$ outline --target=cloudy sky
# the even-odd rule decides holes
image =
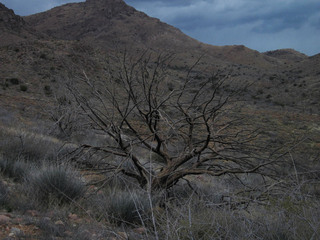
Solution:
[[[180,29],[185,33],[203,42],[215,45],[228,45],[241,44],[261,52],[283,48],[293,48],[308,55],[320,53],[320,0],[124,0],[130,5],[146,13],[150,16],[156,17]],[[27,15],[49,9],[55,6],[70,2],[78,2],[75,0],[0,0],[3,3],[8,7],[14,9],[17,14],[22,15]]]

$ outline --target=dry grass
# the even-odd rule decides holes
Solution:
[[[47,207],[49,205],[59,205],[72,202],[84,196],[85,190],[85,184],[83,180],[75,170],[68,166],[64,165],[45,165],[40,168],[35,167],[26,178],[25,186],[31,198],[35,200],[39,205],[43,205]]]
[[[83,179],[72,165],[66,168],[59,165],[64,160],[53,153],[57,143],[49,146],[46,138],[23,135],[22,142],[18,135],[2,134],[0,141],[2,178],[7,183],[0,185],[0,207],[16,214],[20,214],[35,208],[42,212],[38,219],[30,219],[32,226],[38,226],[42,239],[67,238],[66,231],[71,234],[70,239],[92,239],[93,236],[107,237],[117,236],[118,232],[126,231],[134,239],[268,239],[272,240],[283,239],[320,239],[320,223],[319,174],[310,168],[310,164],[318,162],[316,158],[307,161],[298,154],[292,154],[295,165],[282,172],[283,176],[273,179],[263,178],[257,175],[247,176],[241,175],[237,178],[226,176],[222,178],[211,178],[207,176],[193,177],[181,182],[167,192],[155,192],[151,193],[140,189],[138,185],[116,175],[99,174],[100,183],[90,186],[90,191],[84,194]],[[72,222],[67,216],[72,212],[78,215],[81,223],[74,227]],[[131,229],[141,227],[147,230],[141,235],[134,233]],[[53,210],[62,213],[50,218],[45,217]],[[54,223],[62,218],[65,227],[59,227]],[[55,164],[48,164],[48,159],[55,159]],[[23,166],[22,174],[18,174],[19,166]],[[306,163],[303,168],[297,163],[302,161]],[[13,182],[18,176],[22,176],[19,182]],[[292,159],[288,157],[287,161],[292,163]],[[8,164],[8,160],[12,161],[13,165]],[[20,154],[16,155],[17,149]]]

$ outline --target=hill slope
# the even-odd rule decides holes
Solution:
[[[37,39],[38,37],[34,32],[34,30],[26,23],[22,17],[16,15],[13,10],[11,10],[7,8],[1,2],[0,4],[0,37],[1,41],[0,42],[0,46],[4,46],[10,44],[14,42],[32,40]]]
[[[150,49],[155,52],[170,52],[176,55],[171,67],[171,72],[174,82],[202,55],[200,68],[194,74],[207,76],[220,70],[221,75],[230,75],[230,89],[237,85],[252,83],[251,87],[243,97],[249,104],[270,108],[275,107],[286,107],[294,111],[304,111],[319,112],[319,96],[318,92],[319,72],[319,56],[309,57],[296,51],[286,49],[263,53],[241,46],[226,46],[220,47],[204,44],[183,34],[180,30],[136,10],[128,5],[122,0],[88,0],[85,2],[68,4],[54,8],[48,11],[22,18],[16,15],[11,11],[1,4],[0,23],[2,38],[0,51],[1,55],[0,79],[3,84],[2,91],[2,103],[11,105],[15,108],[19,105],[24,106],[25,98],[44,99],[48,102],[55,96],[63,84],[71,78],[76,78],[83,70],[93,77],[100,79],[105,78],[102,70],[106,65],[105,59],[110,52],[125,48],[134,52],[139,49]],[[18,79],[19,84],[14,86],[10,79]],[[27,85],[27,91],[20,91],[26,88],[19,85]],[[44,89],[51,89],[51,95]],[[10,101],[14,95],[15,101]],[[35,101],[38,105],[42,103]]]
[[[132,7],[128,6],[123,0],[88,0],[85,2],[68,4],[54,8],[48,11],[23,18],[37,30],[57,39],[72,40],[80,40],[92,45],[106,48],[125,47],[129,49],[144,48],[153,49],[159,51],[172,51],[175,53],[184,53],[187,51],[198,56],[205,54],[209,56],[208,61],[213,62],[221,62],[220,61],[254,65],[261,67],[269,67],[276,66],[280,63],[279,59],[268,56],[242,46],[234,46],[220,47],[204,44],[184,34],[180,30],[136,10]],[[183,56],[184,60],[189,57]]]
[[[58,39],[73,40],[84,40],[88,42],[100,43],[103,46],[114,46],[114,44],[129,45],[136,45],[140,47],[171,48],[181,46],[195,47],[200,43],[183,34],[180,30],[161,22],[157,19],[148,17],[147,15],[134,9],[121,0],[89,0],[85,2],[69,4],[54,8],[49,11],[25,17],[25,20],[38,30]]]

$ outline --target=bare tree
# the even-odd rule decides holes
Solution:
[[[116,157],[121,161],[106,160],[104,163],[109,171],[120,172],[137,180],[142,187],[149,187],[153,189],[166,189],[176,184],[179,180],[188,175],[194,175],[207,174],[213,176],[258,172],[260,168],[269,164],[274,161],[253,156],[252,143],[256,136],[255,132],[239,120],[233,110],[238,106],[232,98],[237,95],[237,91],[222,92],[222,88],[228,80],[228,76],[220,77],[218,73],[205,77],[195,77],[195,67],[200,59],[191,67],[187,70],[184,78],[175,79],[170,75],[173,57],[169,53],[155,56],[146,52],[137,58],[131,57],[125,52],[121,57],[111,58],[109,63],[110,69],[106,70],[106,78],[104,82],[91,80],[84,72],[83,82],[87,84],[78,88],[72,86],[70,88],[77,102],[89,120],[94,130],[107,136],[104,144],[97,146],[88,144],[82,145],[82,150],[99,152]]]

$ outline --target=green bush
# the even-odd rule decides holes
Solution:
[[[76,200],[80,198],[84,195],[85,191],[85,184],[76,171],[68,167],[60,165],[54,166],[44,166],[40,169],[36,169],[34,173],[31,173],[26,182],[32,195],[37,202],[42,205],[47,206],[51,204],[55,205],[59,205],[69,203]]]

